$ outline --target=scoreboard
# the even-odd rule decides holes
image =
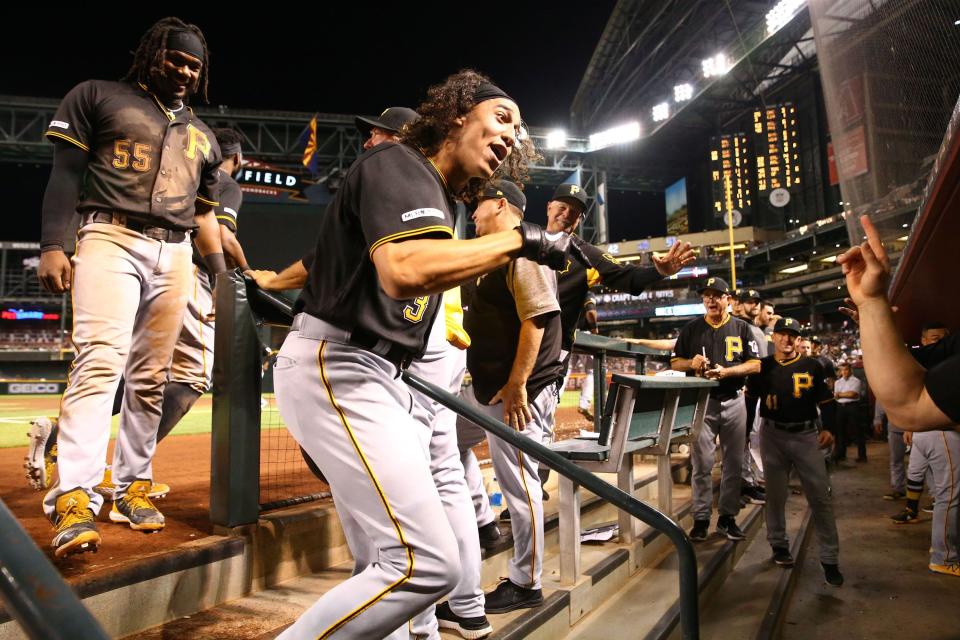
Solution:
[[[784,103],[761,109],[753,111],[753,126],[757,192],[763,192],[779,188],[790,189],[800,183],[798,132],[796,108],[792,103]]]
[[[752,196],[748,140],[746,134],[739,133],[719,136],[711,138],[710,163],[714,214],[718,216],[737,209],[745,216],[751,204]]]

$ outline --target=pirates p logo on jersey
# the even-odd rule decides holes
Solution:
[[[205,134],[191,124],[187,124],[188,138],[188,142],[186,152],[186,157],[192,160],[196,158],[196,152],[198,148],[204,157],[208,156],[211,150],[211,146],[209,140]]]

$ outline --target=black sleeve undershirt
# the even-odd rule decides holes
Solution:
[[[88,152],[73,145],[65,143],[56,143],[55,147],[53,168],[44,195],[42,206],[41,252],[51,250],[63,250],[66,231],[71,215],[75,215],[81,185],[88,159]]]

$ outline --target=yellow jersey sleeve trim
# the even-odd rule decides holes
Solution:
[[[430,233],[443,233],[453,237],[453,231],[450,227],[441,225],[437,225],[413,229],[388,235],[378,240],[371,245],[368,253],[371,257],[374,251],[381,246],[386,243]]]
[[[210,200],[198,195],[197,194],[196,199],[197,200],[205,204],[207,204],[211,206],[219,206],[220,203],[217,201]]]
[[[49,131],[45,133],[46,138],[52,137],[59,138],[71,143],[85,151],[90,152],[90,147],[77,140],[65,134],[53,131]]]
[[[231,216],[227,215],[218,215],[215,217],[219,220],[229,221],[235,225],[236,225],[236,219]]]
[[[684,359],[685,358],[677,357],[671,357],[670,361],[672,364],[672,362]]]
[[[755,362],[761,362],[761,360],[757,358],[755,358],[744,362],[743,364],[749,364]]]

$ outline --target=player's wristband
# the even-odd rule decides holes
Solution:
[[[215,276],[223,272],[227,271],[224,254],[221,252],[204,255],[203,259],[209,272]]]

